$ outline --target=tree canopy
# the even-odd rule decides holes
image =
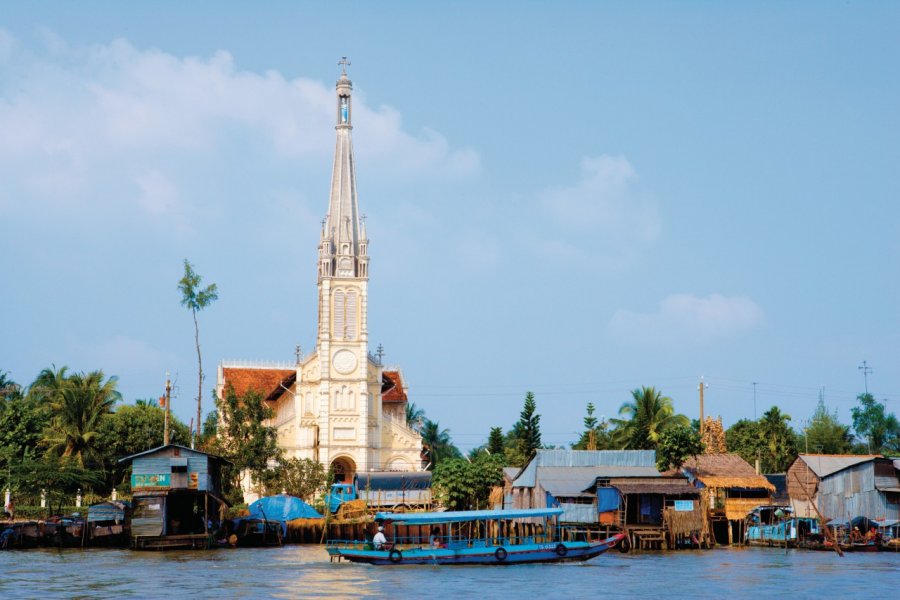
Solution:
[[[449,510],[475,510],[488,508],[488,503],[491,491],[494,486],[502,485],[504,461],[502,456],[481,453],[471,461],[461,458],[447,460],[437,465],[434,471],[433,484],[435,494]]]
[[[536,413],[536,402],[533,392],[527,391],[523,407],[519,419],[514,425],[510,436],[516,447],[515,459],[522,464],[512,463],[516,466],[522,466],[530,460],[541,446],[540,415]]]
[[[665,429],[660,435],[657,451],[657,468],[661,471],[666,471],[670,469],[680,469],[687,458],[696,456],[704,451],[704,446],[699,433],[687,425],[675,425]]]
[[[870,453],[895,453],[900,452],[900,423],[893,413],[887,413],[884,404],[876,401],[873,395],[869,393],[862,393],[857,398],[859,405],[851,409],[853,427],[859,437],[866,441],[866,451]]]
[[[759,458],[762,472],[767,473],[783,473],[797,455],[797,435],[789,424],[791,417],[781,412],[778,407],[772,407],[757,421],[745,419],[739,420],[726,431],[727,446],[730,451],[738,454],[752,465]]]
[[[656,449],[662,431],[674,426],[690,426],[690,422],[686,416],[674,412],[672,399],[663,395],[653,387],[642,387],[631,392],[632,399],[623,403],[619,410],[620,419],[610,419],[613,425],[612,440],[616,447],[624,449]]]
[[[849,426],[840,423],[836,411],[830,413],[825,406],[824,401],[820,399],[816,409],[804,431],[804,451],[822,454],[843,454],[851,452],[853,439]]]

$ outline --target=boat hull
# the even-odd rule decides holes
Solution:
[[[350,548],[328,547],[329,555],[353,562],[377,565],[504,565],[534,563],[545,563],[588,560],[600,555],[616,545],[625,537],[619,534],[598,542],[568,542],[506,546],[467,547],[458,549],[446,548],[413,547],[388,550],[369,550],[362,548]]]

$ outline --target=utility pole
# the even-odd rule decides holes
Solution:
[[[868,374],[872,373],[873,371],[867,364],[865,359],[857,369],[863,372],[864,378],[865,388],[865,392],[868,396],[867,378]]]
[[[703,376],[700,377],[699,392],[700,414],[700,433],[702,437],[705,429],[704,414],[704,388],[709,386],[704,381]]]
[[[166,374],[165,399],[165,408],[164,431],[164,445],[168,445],[170,442],[170,414],[171,392],[171,384],[168,373]]]

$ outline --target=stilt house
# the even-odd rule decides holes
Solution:
[[[709,514],[712,530],[716,543],[729,545],[743,539],[746,516],[757,506],[771,503],[775,487],[762,475],[758,474],[754,468],[737,454],[704,454],[688,459],[681,470],[703,494],[703,499],[709,508]]]
[[[170,444],[120,459],[118,463],[132,466],[131,484],[133,495],[133,507],[131,529],[133,549],[207,548],[211,534],[223,519],[227,503],[222,497],[221,467],[232,464],[223,458],[174,444]]]

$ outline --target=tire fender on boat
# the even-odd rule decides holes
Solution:
[[[508,553],[503,547],[499,547],[495,552],[495,557],[497,561],[502,562],[506,560]]]
[[[555,550],[556,554],[561,557],[565,557],[567,554],[568,550],[564,544],[560,543],[556,546]]]
[[[402,559],[402,552],[398,549],[392,549],[389,554],[389,560],[394,563],[399,563]]]
[[[628,553],[630,549],[630,543],[628,537],[624,537],[616,546],[616,547],[620,553]]]

